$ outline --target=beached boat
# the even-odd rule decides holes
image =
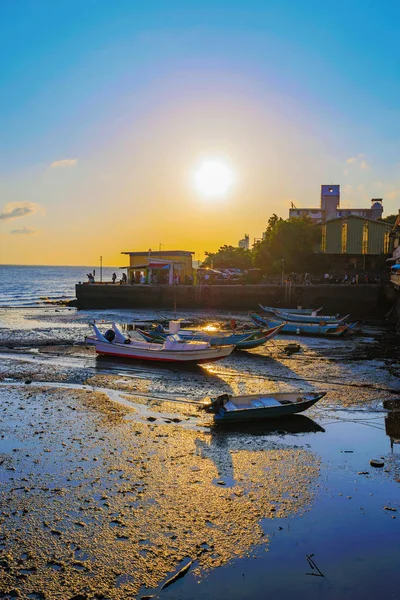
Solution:
[[[224,394],[204,406],[205,410],[214,415],[214,419],[216,423],[227,423],[247,421],[258,421],[266,419],[273,419],[281,417],[287,417],[305,411],[326,395],[326,392],[296,392],[294,393],[273,393],[257,394],[238,396],[231,396]]]
[[[283,323],[283,327],[279,330],[279,333],[289,334],[304,335],[327,336],[339,337],[343,335],[354,327],[356,324],[347,325],[334,323],[323,325],[295,322],[288,322],[280,320],[272,320],[252,312],[248,314],[253,321],[261,327],[275,327]]]
[[[317,315],[322,308],[323,307],[321,307],[317,309],[290,308],[284,309],[286,308],[272,307],[267,306],[260,304],[259,303],[259,307],[265,312],[273,314],[277,311],[283,311],[291,313],[289,314],[309,315],[313,315],[313,314]]]
[[[284,321],[294,322],[301,323],[310,323],[322,325],[330,324],[334,323],[339,324],[344,322],[350,315],[345,315],[344,317],[338,318],[337,316],[321,315],[305,315],[293,314],[289,312],[281,310],[275,310],[274,312],[275,316]]]
[[[234,345],[211,346],[208,341],[184,341],[177,335],[171,335],[161,344],[152,342],[136,341],[124,336],[113,322],[112,329],[107,330],[104,336],[93,322],[94,336],[89,336],[85,339],[86,343],[94,345],[98,354],[134,359],[178,363],[202,363],[220,360],[230,355],[234,349]]]
[[[211,346],[217,346],[223,344],[234,344],[236,348],[242,350],[255,348],[264,344],[276,336],[282,326],[282,324],[275,327],[249,330],[244,332],[233,332],[220,330],[214,331],[179,329],[178,335],[184,340],[199,341],[208,341]],[[162,343],[170,334],[169,330],[164,330],[160,329],[145,330],[139,329],[135,330],[147,341]]]

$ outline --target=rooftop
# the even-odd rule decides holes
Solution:
[[[166,255],[173,256],[189,256],[195,254],[195,251],[173,250],[168,250],[158,251],[147,250],[147,251],[137,252],[133,252],[125,251],[120,253],[132,256],[139,256],[148,257],[150,253],[150,257],[162,257]]]

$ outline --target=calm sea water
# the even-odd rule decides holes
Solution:
[[[16,307],[27,306],[38,306],[70,300],[75,298],[75,284],[81,281],[87,281],[87,273],[92,272],[92,267],[83,266],[79,267],[55,266],[22,266],[0,265],[0,307],[12,306]],[[114,271],[120,279],[122,272],[115,267],[103,267],[103,281],[110,280]],[[100,270],[96,267],[96,281],[100,275]]]

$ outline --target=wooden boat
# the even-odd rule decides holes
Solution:
[[[321,307],[317,309],[305,309],[299,308],[295,309],[293,308],[287,309],[276,307],[271,307],[260,304],[259,303],[259,307],[265,312],[273,314],[277,311],[283,311],[291,313],[289,314],[309,315],[313,315],[313,313],[317,314],[321,309],[322,311],[322,307]]]
[[[208,341],[184,341],[177,335],[172,335],[167,337],[162,344],[142,341],[135,341],[130,338],[126,338],[118,329],[114,322],[111,329],[107,330],[104,335],[98,330],[96,324],[92,323],[95,335],[86,338],[86,342],[95,346],[97,353],[105,355],[134,359],[175,363],[194,363],[198,364],[220,360],[230,355],[234,349],[234,345],[211,346]]]
[[[329,336],[338,337],[343,335],[348,331],[353,328],[354,324],[348,325],[334,323],[325,325],[323,326],[315,324],[294,322],[282,322],[282,320],[272,320],[263,317],[255,313],[249,313],[250,318],[257,324],[263,327],[275,327],[281,324],[285,325],[279,330],[279,333],[303,335]]]
[[[243,332],[214,331],[190,330],[180,329],[178,334],[183,340],[200,341],[208,341],[211,346],[231,344],[235,345],[237,349],[251,349],[262,345],[273,338],[279,331],[283,324],[279,324],[278,326],[271,328],[254,329]],[[151,341],[161,343],[170,335],[169,331],[151,330],[147,330],[137,329],[137,332],[147,341]]]
[[[326,395],[326,392],[297,392],[293,393],[269,393],[238,396],[231,396],[224,394],[204,406],[205,410],[214,415],[214,419],[216,423],[227,423],[247,421],[258,421],[266,419],[273,419],[281,417],[287,417],[305,411]]]
[[[310,323],[322,325],[330,324],[334,323],[339,324],[344,322],[350,316],[349,314],[341,318],[337,318],[336,316],[320,315],[316,316],[310,315],[306,315],[292,314],[292,313],[280,310],[275,310],[274,313],[276,317],[285,321],[300,323]]]

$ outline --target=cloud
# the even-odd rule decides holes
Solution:
[[[354,164],[358,166],[362,169],[366,169],[370,166],[369,165],[364,159],[364,155],[363,153],[359,153],[359,154],[355,156],[349,157],[346,161],[347,164]]]
[[[12,234],[20,234],[29,235],[37,233],[35,232],[37,231],[28,227],[25,227],[21,229],[14,229],[9,232]]]
[[[385,194],[385,197],[391,200],[392,200],[396,199],[399,195],[399,192],[395,189],[393,189],[393,190]]]
[[[77,164],[77,160],[78,159],[75,158],[71,159],[63,159],[55,161],[51,163],[50,168],[65,167],[71,167],[76,165]]]
[[[41,208],[39,205],[31,202],[12,202],[6,204],[2,212],[0,212],[0,220],[13,219],[23,217],[36,212]]]

